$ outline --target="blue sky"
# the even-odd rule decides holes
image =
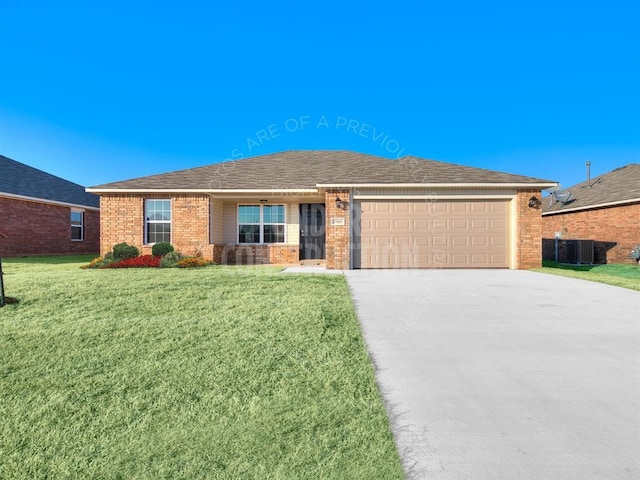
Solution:
[[[103,1],[89,2],[0,0],[2,26],[0,90],[0,153],[86,186],[207,164],[235,157],[257,155],[291,149],[346,149],[391,157],[405,154],[556,180],[567,186],[585,180],[585,162],[590,159],[594,176],[628,163],[640,163],[640,2],[561,1],[343,2],[183,2]]]

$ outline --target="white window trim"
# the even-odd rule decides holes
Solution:
[[[143,235],[144,245],[154,245],[158,242],[149,242],[147,225],[150,223],[155,223],[157,224],[162,223],[170,225],[170,238],[169,242],[172,243],[173,231],[173,203],[171,199],[163,198],[143,198]],[[168,221],[164,220],[155,220],[151,221],[147,219],[146,210],[146,201],[168,201],[170,205],[170,212],[171,220]]]
[[[70,240],[74,242],[81,242],[85,240],[85,212],[83,209],[79,209],[71,208],[69,216],[71,229],[79,226],[81,234],[79,239],[75,239],[71,238]],[[74,225],[71,221],[71,213],[81,213],[81,225]]]
[[[239,245],[283,245],[287,244],[287,205],[280,203],[268,204],[248,203],[237,204],[236,213],[236,243]],[[240,243],[239,225],[259,225],[260,242],[244,243]],[[284,225],[284,238],[283,242],[267,243],[264,242],[264,225]],[[284,223],[264,223],[263,206],[282,206],[284,209]],[[240,223],[240,216],[239,211],[241,206],[260,206],[260,221],[258,224],[254,223]]]

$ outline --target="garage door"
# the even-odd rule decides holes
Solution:
[[[507,268],[509,264],[509,200],[469,201],[360,201],[360,232],[356,221],[355,243],[360,245],[360,256],[356,245],[355,267],[365,268]]]

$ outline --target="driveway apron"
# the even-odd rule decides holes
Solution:
[[[424,479],[591,479],[640,479],[640,292],[580,280],[525,271],[495,270],[357,270],[345,272],[392,424],[395,438],[409,478]]]

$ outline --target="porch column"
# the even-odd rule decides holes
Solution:
[[[344,270],[349,269],[350,259],[350,217],[349,212],[352,207],[350,195],[348,191],[335,191],[326,191],[325,196],[326,226],[326,261],[327,269],[333,269]],[[340,200],[339,204],[337,201],[338,197]]]

